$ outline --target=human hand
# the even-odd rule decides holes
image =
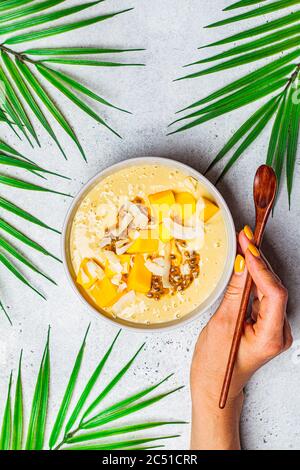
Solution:
[[[192,442],[192,448],[206,448],[202,445],[212,448],[240,448],[238,427],[243,398],[243,388],[255,371],[267,362],[290,347],[292,343],[291,329],[286,316],[286,309],[288,296],[287,291],[279,279],[272,271],[251,241],[253,237],[251,230],[247,226],[239,235],[239,248],[241,253],[236,257],[235,270],[222,302],[219,308],[201,333],[196,346],[191,369],[191,387],[193,411]],[[247,273],[248,270],[251,275],[255,286],[253,292],[254,296],[252,304],[251,321],[245,322],[244,329],[233,375],[227,403],[225,410],[219,410],[218,403],[230,349]],[[211,436],[206,430],[211,427]],[[217,423],[218,429],[214,428]]]

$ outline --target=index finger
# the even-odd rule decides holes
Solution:
[[[275,275],[270,270],[260,256],[254,256],[248,248],[245,257],[248,270],[258,290],[262,293],[263,297],[260,304],[256,327],[259,331],[264,332],[270,337],[282,337],[283,333],[283,328],[286,315],[286,311],[288,296],[287,291]]]

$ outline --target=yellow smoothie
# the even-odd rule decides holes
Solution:
[[[76,213],[71,227],[70,246],[71,260],[76,276],[76,281],[86,297],[94,307],[110,316],[135,323],[150,324],[167,323],[183,317],[202,305],[214,290],[224,270],[227,256],[227,233],[222,213],[206,189],[194,178],[182,171],[165,165],[146,164],[133,166],[119,170],[102,180],[85,196]]]

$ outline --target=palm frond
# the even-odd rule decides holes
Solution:
[[[19,362],[17,381],[15,391],[14,409],[13,420],[12,447],[12,450],[22,450],[23,428],[23,400],[22,379],[21,375],[22,353],[22,349],[21,351]]]
[[[150,422],[142,422],[124,424],[114,427],[101,427],[105,424],[140,411],[158,402],[181,388],[177,388],[153,397],[147,400],[141,401],[143,392],[134,393],[137,403],[131,406],[132,401],[130,397],[117,400],[116,404],[110,407],[116,411],[102,414],[101,420],[96,414],[92,419],[97,421],[96,425],[89,426],[89,422],[81,423],[75,428],[73,427],[78,417],[81,413],[85,414],[86,401],[93,390],[99,377],[111,354],[119,336],[119,332],[105,354],[99,361],[97,367],[85,386],[81,395],[74,408],[72,408],[72,396],[77,383],[86,344],[87,331],[80,348],[68,381],[65,393],[54,424],[52,428],[49,444],[50,449],[56,445],[55,450],[102,450],[125,449],[129,448],[136,449],[157,448],[156,441],[166,440],[176,438],[178,434],[167,434],[151,436],[136,437],[136,433],[140,434],[144,431],[155,429],[159,430],[163,428],[187,423],[179,420],[154,420]],[[7,450],[11,448],[15,450],[40,450],[45,448],[44,438],[46,430],[50,424],[48,419],[50,375],[51,371],[50,356],[50,330],[49,328],[46,344],[37,376],[35,388],[32,399],[31,411],[27,429],[24,430],[24,416],[26,408],[23,398],[21,371],[21,364],[22,352],[19,361],[14,403],[13,420],[11,416],[11,398],[12,374],[10,378],[3,418],[0,442],[1,450]],[[167,380],[167,378],[156,385],[145,389],[150,393]],[[65,418],[72,409],[71,416],[64,427]],[[128,367],[123,366],[124,374],[128,372]],[[26,431],[26,440],[23,445],[23,435]],[[85,431],[89,427],[93,427],[93,431]],[[61,435],[62,440],[57,444],[58,439]],[[119,440],[113,440],[116,436]]]
[[[49,349],[50,329],[49,327],[46,344],[40,366],[32,402],[31,411],[27,434],[25,450],[40,450],[43,446],[46,413],[47,413],[49,389],[50,363],[50,353]]]
[[[18,229],[13,226],[11,222],[5,220],[5,212],[43,228],[58,233],[59,232],[28,212],[4,198],[0,195],[0,208],[2,212],[0,216],[0,263],[4,266],[18,279],[23,283],[32,289],[43,298],[46,298],[40,291],[35,288],[15,263],[20,263],[23,267],[28,268],[35,273],[40,275],[52,283],[56,284],[54,280],[35,265],[30,259],[30,257],[24,254],[16,247],[12,241],[20,243],[29,248],[36,251],[44,256],[50,257],[60,262],[58,258],[41,245]],[[34,176],[38,176],[44,173],[57,176],[63,176],[53,172],[49,171],[37,165],[7,144],[0,142],[0,166],[8,168],[18,169]],[[35,184],[25,179],[20,179],[10,175],[0,172],[0,184],[26,190],[41,192],[64,194],[50,189],[44,186]],[[0,307],[10,321],[11,321],[2,303],[0,303]]]
[[[269,15],[300,4],[300,0],[278,0],[265,4],[251,0],[241,0],[228,6],[225,11],[254,6],[253,8],[207,26],[209,28],[235,23],[241,24],[246,19],[260,17],[266,14],[266,19],[263,23],[201,47],[199,49],[235,43],[233,47],[195,61],[187,66],[198,66],[213,63],[207,67],[202,67],[194,72],[181,77],[176,80],[192,79],[255,63],[272,56],[282,54],[279,58],[261,66],[234,81],[185,107],[178,112],[186,114],[175,120],[172,125],[187,121],[184,125],[180,125],[170,134],[185,131],[226,114],[271,95],[271,99],[259,107],[233,135],[210,164],[207,172],[232,151],[234,151],[217,179],[218,182],[247,150],[275,116],[271,133],[266,162],[274,167],[279,183],[285,166],[286,170],[288,195],[290,204],[293,186],[299,134],[300,116],[298,85],[300,48],[299,49],[300,29],[300,10],[289,12],[283,16],[270,20]],[[239,42],[251,38],[248,42]],[[239,148],[234,149],[237,143]]]
[[[300,0],[277,0],[267,5],[263,6],[259,6],[259,7],[241,14],[237,15],[215,23],[211,24],[205,27],[210,28],[222,26],[233,23],[242,21],[259,16],[265,15],[299,4]]]
[[[38,145],[39,143],[36,131],[31,121],[31,113],[38,120],[44,129],[55,142],[62,154],[66,157],[61,144],[53,130],[47,116],[42,110],[40,102],[47,108],[47,112],[54,118],[74,142],[82,156],[86,158],[85,153],[73,130],[41,82],[45,79],[77,106],[100,124],[119,136],[118,132],[114,131],[88,104],[77,96],[71,89],[102,104],[121,111],[126,111],[122,108],[115,106],[88,88],[72,78],[69,74],[56,71],[45,65],[49,62],[60,65],[111,67],[143,66],[143,64],[104,60],[89,60],[83,56],[110,54],[122,54],[143,50],[138,48],[132,49],[89,47],[62,47],[41,49],[37,48],[28,49],[24,48],[24,52],[15,51],[12,46],[66,33],[108,20],[133,10],[129,8],[110,13],[99,14],[90,18],[67,22],[63,24],[54,24],[59,20],[68,18],[102,4],[103,0],[84,2],[77,5],[64,7],[65,0],[44,0],[39,2],[23,1],[19,2],[11,0],[0,6],[1,15],[0,22],[0,36],[4,36],[4,40],[0,44],[1,61],[0,70],[0,78],[4,84],[5,98],[0,118],[7,122],[15,133],[23,134],[30,142],[30,135]],[[29,107],[30,113],[26,112],[25,104]],[[31,30],[16,34],[19,30]],[[44,29],[35,29],[44,24]],[[61,9],[52,9],[61,5]]]
[[[8,450],[10,449],[11,439],[12,423],[11,410],[11,394],[12,376],[12,372],[10,375],[7,396],[3,418],[0,439],[0,450]]]
[[[299,136],[300,114],[300,103],[295,100],[292,103],[292,107],[289,133],[287,149],[286,168],[287,183],[289,202],[289,207],[291,204],[291,196],[293,184],[294,174],[297,155],[298,142]],[[297,85],[297,92],[298,90],[298,83]]]

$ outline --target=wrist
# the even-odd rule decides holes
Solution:
[[[200,393],[192,397],[192,424],[191,447],[195,450],[236,450],[240,449],[240,437],[239,428],[241,412],[244,397],[242,392],[234,398],[230,398],[227,403],[225,409],[221,410],[218,405],[218,397],[204,393]]]

